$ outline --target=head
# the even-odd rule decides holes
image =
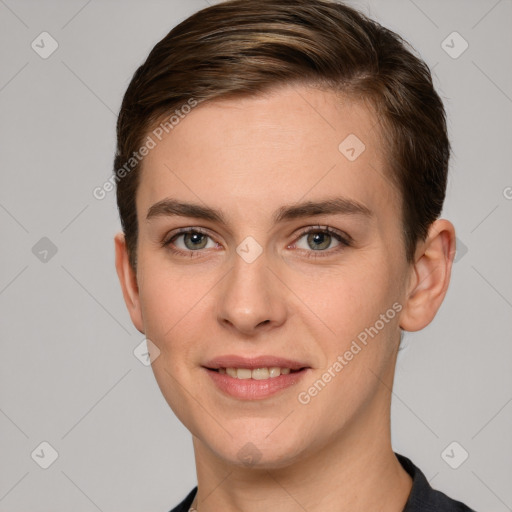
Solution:
[[[376,428],[375,417],[387,421],[389,394],[402,330],[419,330],[431,322],[442,302],[448,285],[454,249],[454,226],[439,218],[444,200],[450,151],[442,102],[434,89],[429,70],[400,37],[344,4],[322,0],[232,0],[206,8],[179,24],[153,48],[145,63],[136,71],[123,99],[117,127],[118,146],[115,161],[117,197],[123,232],[116,236],[116,265],[132,323],[160,350],[152,365],[158,384],[172,409],[194,435],[199,446],[224,460],[237,462],[245,445],[258,447],[258,464],[279,465],[304,457],[335,439],[348,438],[355,428]],[[270,355],[295,361],[303,366],[296,383],[268,397],[241,399],[222,392],[212,381],[212,366],[222,367],[217,358],[229,355],[252,358]],[[293,420],[273,428],[293,409]]]

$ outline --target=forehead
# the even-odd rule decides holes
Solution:
[[[335,93],[302,86],[286,86],[260,96],[218,100],[201,104],[182,117],[177,125],[160,140],[151,133],[156,145],[144,159],[137,199],[138,216],[144,216],[152,204],[168,196],[177,197],[223,210],[230,208],[239,218],[272,211],[284,204],[342,195],[392,216],[398,214],[398,194],[387,175],[384,147],[380,135],[381,127],[375,114],[367,105]]]

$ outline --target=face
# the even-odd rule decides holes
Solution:
[[[385,426],[399,337],[399,328],[410,272],[401,235],[400,197],[388,178],[377,119],[368,107],[330,92],[289,85],[264,96],[204,103],[195,108],[146,156],[136,199],[139,231],[135,298],[130,309],[134,323],[161,352],[151,364],[158,384],[170,407],[194,436],[198,446],[226,463],[239,463],[249,460],[260,466],[274,467],[289,464],[357,434],[379,435]]]

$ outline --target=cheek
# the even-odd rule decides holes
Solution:
[[[358,264],[349,264],[334,268],[316,269],[313,274],[304,274],[294,277],[290,286],[302,301],[302,309],[309,318],[315,319],[319,330],[330,332],[338,350],[351,340],[367,327],[374,324],[382,314],[386,312],[398,298],[398,289],[392,276],[390,267],[383,262],[374,260],[367,263],[362,259]]]
[[[204,305],[203,300],[216,281],[213,276],[189,272],[185,273],[176,268],[172,269],[148,265],[141,270],[143,285],[140,289],[140,297],[142,313],[147,337],[156,343],[162,352],[167,352],[186,349],[186,332],[200,327],[201,323],[196,321],[197,317],[204,314]]]

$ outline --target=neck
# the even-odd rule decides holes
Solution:
[[[221,510],[228,512],[242,511],[249,512],[277,509],[283,512],[295,512],[302,509],[311,512],[359,512],[375,509],[385,512],[402,512],[412,487],[412,479],[403,468],[392,450],[390,438],[389,406],[381,401],[377,411],[362,413],[361,418],[354,418],[351,425],[345,425],[342,435],[334,433],[331,439],[313,453],[299,457],[293,464],[278,468],[247,468],[232,464],[220,458],[195,436],[193,438],[198,481],[198,491],[193,505],[199,512],[211,512]]]

